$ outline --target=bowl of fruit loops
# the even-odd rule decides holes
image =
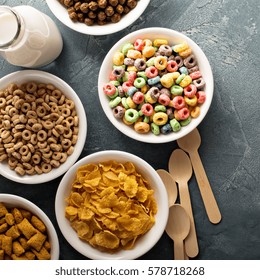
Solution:
[[[99,74],[98,87],[100,103],[106,115],[115,127],[128,136],[138,141],[150,143],[163,143],[173,141],[183,137],[199,125],[206,115],[210,107],[213,96],[213,89],[214,85],[212,71],[208,60],[201,48],[187,36],[174,30],[163,28],[146,28],[131,33],[121,39],[110,49],[101,66]]]

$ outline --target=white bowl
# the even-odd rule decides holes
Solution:
[[[125,259],[129,260],[137,258],[149,251],[158,241],[164,232],[168,217],[168,199],[166,190],[157,172],[146,162],[140,158],[130,153],[119,151],[113,151],[105,151],[94,153],[78,161],[74,166],[70,168],[61,181],[57,191],[55,203],[55,211],[58,224],[62,233],[71,246],[83,255],[91,259],[108,259],[112,260]],[[138,172],[142,174],[149,182],[152,189],[155,191],[154,196],[156,200],[158,208],[158,212],[155,216],[155,223],[149,231],[137,241],[134,248],[130,250],[122,250],[113,254],[102,252],[87,243],[80,240],[75,230],[71,226],[67,218],[65,218],[65,210],[66,204],[65,199],[68,197],[71,190],[71,186],[78,168],[83,165],[89,163],[99,163],[108,160],[113,160],[123,163],[129,161],[135,165]]]
[[[101,66],[98,81],[98,88],[100,103],[107,117],[117,129],[129,137],[142,142],[153,143],[164,143],[174,141],[186,135],[198,126],[205,117],[212,102],[214,85],[211,67],[207,58],[199,46],[193,41],[182,33],[170,29],[162,28],[146,28],[144,29],[138,30],[127,35],[118,41],[110,50],[107,54]],[[189,125],[182,127],[180,131],[170,133],[165,135],[161,134],[157,136],[150,132],[146,134],[140,134],[134,131],[132,126],[125,125],[122,121],[115,118],[109,104],[108,98],[103,91],[103,85],[109,82],[109,76],[112,70],[112,58],[116,51],[119,51],[124,44],[130,42],[134,42],[137,38],[154,40],[155,39],[162,38],[167,39],[170,45],[177,44],[186,41],[191,48],[198,62],[199,68],[206,83],[205,89],[206,95],[206,101],[200,106],[201,112],[199,117],[193,119]]]
[[[124,15],[119,22],[115,23],[109,23],[101,26],[96,24],[92,26],[88,26],[84,23],[77,22],[73,22],[69,17],[67,10],[64,6],[60,4],[58,0],[46,0],[49,7],[52,12],[63,24],[72,29],[76,31],[84,34],[93,35],[105,35],[115,33],[122,30],[130,25],[139,18],[149,4],[150,0],[139,0],[136,7],[127,14]]]
[[[0,194],[0,202],[5,203],[3,204],[7,207],[15,207],[24,209],[29,211],[39,218],[45,225],[47,229],[48,239],[50,243],[51,247],[51,260],[58,260],[60,251],[59,246],[59,242],[57,234],[55,229],[52,223],[48,217],[40,208],[30,201],[22,197],[16,195],[8,194]]]
[[[0,79],[0,90],[6,87],[8,84],[13,83],[21,84],[26,82],[33,81],[45,83],[50,83],[61,90],[66,97],[74,101],[77,112],[79,119],[79,130],[78,139],[76,145],[74,146],[74,150],[73,154],[68,157],[66,161],[57,168],[53,168],[49,173],[44,173],[40,175],[37,174],[33,175],[26,175],[22,176],[18,175],[15,171],[10,169],[6,161],[0,163],[0,174],[5,177],[13,181],[25,184],[37,184],[47,182],[52,180],[64,174],[76,161],[80,155],[82,151],[85,144],[86,137],[87,131],[87,120],[84,108],[78,96],[72,88],[64,81],[58,77],[52,74],[43,71],[35,70],[22,70],[10,74]]]

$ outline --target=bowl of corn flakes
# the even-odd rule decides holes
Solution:
[[[162,181],[153,167],[142,159],[130,153],[119,151],[108,150],[91,154],[80,160],[69,169],[61,181],[56,194],[55,207],[57,221],[63,235],[73,248],[89,259],[107,259],[114,260],[123,259],[127,260],[136,259],[150,250],[159,240],[164,232],[168,217],[167,193]]]
[[[7,75],[0,79],[0,136],[1,140],[0,147],[0,174],[10,180],[25,184],[38,184],[50,181],[64,174],[76,161],[80,155],[85,144],[87,129],[87,120],[85,110],[76,92],[62,79],[48,72],[37,70],[20,70]]]
[[[197,43],[187,36],[175,30],[165,28],[154,27],[137,30],[120,39],[110,50],[104,59],[99,72],[98,87],[99,98],[103,110],[110,122],[125,135],[138,141],[149,143],[164,143],[174,141],[188,134],[200,124],[209,110],[213,96],[214,83],[211,67],[206,56]]]
[[[65,25],[73,30],[84,34],[93,35],[106,35],[118,32],[129,26],[139,18],[148,6],[150,0],[103,0],[93,1],[59,0],[46,0],[47,4],[54,15]]]
[[[9,194],[0,194],[0,226],[1,230],[0,243],[0,260],[59,260],[59,243],[56,231],[48,216],[36,205],[30,201],[20,196]]]

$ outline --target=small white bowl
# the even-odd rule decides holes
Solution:
[[[79,130],[78,139],[76,145],[74,146],[74,150],[73,154],[68,157],[66,161],[57,168],[53,168],[49,173],[44,173],[40,175],[37,174],[33,175],[27,175],[21,176],[17,174],[14,170],[10,169],[6,161],[0,163],[0,174],[5,177],[13,181],[25,184],[37,184],[47,182],[52,180],[64,174],[76,161],[80,155],[84,147],[87,133],[87,120],[84,108],[78,96],[74,90],[64,81],[58,77],[52,74],[43,71],[35,70],[22,70],[9,74],[4,77],[0,79],[0,90],[5,88],[8,84],[13,83],[21,84],[27,82],[34,81],[42,83],[50,83],[61,90],[66,97],[74,101],[78,117],[79,117]]]
[[[59,246],[59,242],[57,234],[55,229],[52,223],[48,217],[40,208],[30,201],[22,197],[16,195],[8,194],[0,194],[0,202],[1,202],[7,207],[15,207],[24,209],[29,211],[39,218],[45,225],[47,229],[48,239],[50,243],[51,247],[51,260],[58,260],[60,251]]]
[[[142,142],[153,143],[164,143],[174,141],[186,135],[198,126],[205,117],[212,102],[214,85],[211,67],[207,58],[199,46],[193,41],[182,33],[169,29],[152,27],[138,30],[127,35],[118,41],[110,50],[107,54],[101,66],[98,81],[98,88],[100,103],[107,117],[117,129],[129,137]],[[116,51],[119,51],[124,44],[129,42],[133,43],[137,38],[154,40],[155,39],[162,38],[167,39],[170,45],[181,43],[186,40],[197,60],[199,68],[206,83],[205,89],[206,95],[206,101],[200,106],[201,112],[199,117],[192,119],[191,123],[184,127],[183,126],[179,132],[172,132],[165,135],[161,134],[157,136],[150,132],[146,134],[140,134],[135,131],[132,126],[129,126],[114,117],[112,110],[109,105],[108,97],[103,93],[103,86],[109,82],[109,76],[112,70],[112,58]]]
[[[83,255],[91,259],[95,259],[99,260],[104,259],[116,260],[123,259],[127,260],[136,259],[150,250],[158,241],[164,232],[168,217],[168,199],[166,190],[157,172],[146,162],[142,159],[132,154],[126,152],[109,150],[110,151],[103,151],[91,154],[82,159],[70,168],[61,181],[56,194],[55,207],[56,216],[58,224],[62,233],[71,246]],[[99,163],[108,160],[113,160],[123,163],[129,161],[135,165],[138,172],[142,174],[149,182],[152,189],[155,191],[154,196],[156,200],[158,208],[158,212],[155,216],[155,223],[149,231],[137,241],[133,249],[129,250],[122,250],[113,254],[102,252],[87,243],[80,240],[75,230],[71,226],[69,221],[65,217],[65,208],[67,205],[65,199],[68,197],[71,190],[71,186],[76,174],[77,169],[81,166],[88,163]]]
[[[49,7],[52,12],[63,24],[72,29],[76,31],[84,34],[93,35],[106,35],[118,32],[118,31],[122,30],[130,25],[139,18],[149,4],[150,0],[141,0],[137,1],[137,6],[133,9],[127,14],[123,15],[120,21],[116,23],[109,23],[101,26],[96,24],[92,26],[88,26],[84,23],[77,22],[73,22],[69,17],[67,10],[58,0],[46,0]]]

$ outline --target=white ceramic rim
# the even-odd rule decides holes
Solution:
[[[127,14],[123,16],[121,20],[117,23],[109,23],[102,26],[98,25],[88,26],[86,24],[78,22],[74,22],[70,19],[66,8],[61,5],[58,0],[46,0],[47,4],[54,15],[65,25],[73,30],[84,34],[93,35],[106,35],[118,32],[118,31],[122,30],[130,25],[139,18],[149,4],[150,0],[139,0],[136,7]]]
[[[79,161],[69,169],[62,179],[56,193],[55,206],[56,219],[63,235],[73,248],[83,255],[91,259],[98,260],[117,260],[122,259],[129,260],[138,258],[150,250],[159,240],[164,232],[168,219],[168,213],[169,213],[167,192],[160,177],[150,164],[142,159],[132,154],[121,151],[108,150],[94,153],[87,156]],[[66,203],[65,199],[69,194],[71,189],[71,185],[75,177],[76,171],[79,167],[87,163],[98,163],[102,161],[110,160],[114,159],[120,162],[124,162],[129,161],[133,162],[138,170],[142,169],[141,173],[146,178],[152,177],[154,182],[160,190],[160,194],[155,190],[155,197],[159,207],[158,212],[155,217],[156,221],[154,226],[142,237],[138,240],[136,246],[131,250],[122,250],[115,254],[111,254],[99,251],[87,243],[80,240],[75,230],[71,226],[69,221],[65,217],[65,211]],[[142,246],[137,246],[142,241]]]
[[[84,147],[87,133],[87,119],[86,115],[85,110],[78,96],[74,90],[64,81],[58,77],[50,73],[38,70],[21,70],[7,75],[0,79],[0,89],[2,89],[10,83],[12,82],[21,83],[30,81],[34,81],[46,83],[46,80],[62,90],[66,97],[73,99],[79,118],[79,136],[73,154],[69,156],[65,163],[62,164],[57,168],[52,169],[49,173],[39,175],[37,174],[33,175],[29,175],[19,176],[15,171],[10,169],[6,161],[4,162],[0,162],[0,174],[9,179],[13,181],[25,184],[38,184],[50,181],[62,175],[76,162],[80,155]]]
[[[52,223],[47,215],[36,205],[30,201],[22,197],[15,195],[2,193],[1,195],[0,193],[0,202],[4,203],[5,206],[10,207],[19,207],[28,210],[41,219],[45,225],[47,229],[48,238],[51,245],[51,260],[58,260],[60,251],[59,246],[59,242],[57,234],[55,229]]]
[[[149,143],[164,143],[174,141],[186,135],[199,125],[206,115],[210,107],[212,101],[214,88],[213,74],[208,60],[206,56],[199,46],[187,36],[177,31],[171,29],[156,27],[152,27],[135,31],[127,35],[118,41],[109,51],[104,59],[99,72],[98,85],[99,98],[102,107],[107,117],[114,126],[125,135],[139,141]],[[170,43],[179,43],[185,41],[187,42],[198,60],[198,64],[206,83],[205,90],[207,95],[205,103],[200,106],[201,112],[199,117],[192,120],[190,124],[183,128],[178,132],[173,132],[166,135],[161,134],[156,136],[151,132],[147,134],[140,134],[135,132],[133,128],[126,125],[120,120],[116,119],[113,115],[112,109],[109,106],[108,98],[103,92],[102,86],[109,81],[109,75],[112,69],[112,56],[117,51],[127,42],[132,42],[138,38],[144,39],[146,38],[154,40],[159,37],[160,38],[167,38]],[[111,65],[110,69],[108,65]]]

